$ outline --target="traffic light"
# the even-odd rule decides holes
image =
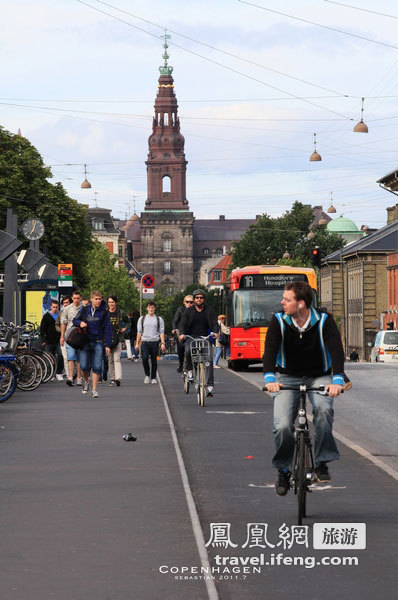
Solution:
[[[312,250],[312,262],[313,266],[315,266],[320,267],[321,263],[321,251],[319,247],[317,246],[315,246]]]

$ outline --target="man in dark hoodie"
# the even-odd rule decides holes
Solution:
[[[53,299],[50,304],[50,311],[45,313],[40,324],[40,338],[43,346],[45,346],[45,350],[55,356],[57,361],[56,370],[56,379],[62,382],[63,378],[62,372],[63,372],[64,363],[60,346],[60,334],[56,329],[56,321],[59,314],[59,304],[57,300]]]
[[[344,384],[344,354],[340,334],[332,316],[327,313],[318,311],[312,307],[312,290],[307,282],[299,281],[286,284],[281,303],[284,310],[273,315],[267,332],[263,359],[264,375],[267,391],[274,395],[274,418],[273,429],[276,452],[273,458],[273,466],[278,469],[278,479],[275,486],[276,493],[281,496],[285,495],[290,487],[290,472],[294,451],[294,423],[297,413],[299,392],[292,390],[283,390],[283,386],[325,386],[329,396],[309,392],[308,396],[313,410],[313,420],[315,432],[315,449],[316,473],[319,481],[330,481],[330,476],[327,463],[340,457],[332,431],[334,413],[332,400],[342,392]],[[274,375],[278,371],[278,380]]]
[[[92,398],[98,398],[97,386],[102,369],[103,345],[105,339],[105,351],[107,356],[110,351],[110,347],[112,339],[112,332],[108,313],[106,309],[106,303],[102,298],[102,294],[98,291],[91,292],[91,303],[86,307],[82,307],[80,311],[73,320],[74,325],[85,330],[88,337],[88,342],[80,352],[80,364],[84,377],[84,381],[82,393],[87,394],[89,390],[89,377],[92,368]]]
[[[214,332],[214,337],[218,337],[219,326],[216,314],[214,310],[211,306],[205,304],[205,292],[201,289],[197,289],[192,294],[194,302],[193,306],[186,309],[182,316],[179,327],[179,339],[182,343],[186,334],[194,338],[203,336],[205,337]],[[213,355],[211,344],[210,347],[210,357],[209,374],[207,384],[207,396],[213,396],[214,382]],[[185,344],[185,363],[188,374],[188,378],[193,382],[192,363],[190,350],[191,342],[189,338]]]

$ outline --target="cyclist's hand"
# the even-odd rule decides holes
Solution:
[[[82,321],[81,320],[79,327],[84,329],[85,328],[87,327],[87,323]]]
[[[337,397],[343,390],[344,389],[343,386],[336,384],[330,384],[326,386],[326,390],[328,393],[330,397]]]
[[[182,333],[179,337],[179,340],[182,341],[185,339],[185,335],[183,334]]]
[[[274,382],[266,384],[266,388],[269,393],[278,393],[283,386],[284,385],[277,382]]]
[[[61,335],[60,340],[60,345],[63,346],[65,342],[64,336],[63,338]]]

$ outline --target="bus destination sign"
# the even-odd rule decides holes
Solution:
[[[240,282],[240,289],[283,289],[289,283],[299,281],[308,281],[306,274],[290,274],[286,273],[280,274],[261,274],[243,275]]]

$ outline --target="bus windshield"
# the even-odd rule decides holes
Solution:
[[[283,292],[281,289],[262,289],[256,290],[240,289],[234,291],[232,295],[232,321],[231,325],[235,327],[242,327],[246,329],[253,327],[268,327],[272,315],[283,310],[281,303]],[[313,306],[317,305],[316,293],[313,289]]]
[[[232,293],[232,326],[245,328],[254,327],[267,327],[272,316],[276,312],[282,310],[281,302],[283,290],[279,289],[270,289],[250,290],[247,289],[243,290],[237,290]]]

